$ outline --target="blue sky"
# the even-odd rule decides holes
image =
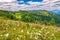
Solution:
[[[32,1],[35,2],[40,2],[44,0],[24,0],[24,2]],[[16,1],[20,1],[22,0],[18,0]]]
[[[20,1],[24,1],[24,3],[26,3],[30,1],[35,2],[42,2],[44,0],[17,0],[19,4],[21,4]]]
[[[0,10],[10,10],[14,11],[19,10],[45,10],[54,11],[57,12],[55,11],[56,9],[58,13],[60,10],[60,0],[0,0]]]

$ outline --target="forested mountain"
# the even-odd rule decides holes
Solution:
[[[50,12],[45,10],[41,10],[34,12],[36,11],[22,11],[22,10],[14,12],[10,11],[6,11],[0,10],[0,16],[1,16],[11,19],[17,20],[21,20],[27,22],[31,22],[40,23],[48,25],[59,25],[60,27],[60,15],[53,12]]]

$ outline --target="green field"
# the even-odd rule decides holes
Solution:
[[[43,10],[35,12],[29,11],[20,11],[16,12],[4,11],[0,10],[0,40],[60,40],[60,20],[58,19],[60,19],[59,15],[52,12],[50,12]]]

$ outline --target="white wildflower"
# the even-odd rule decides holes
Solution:
[[[16,30],[16,28],[13,29]]]
[[[32,29],[35,30],[35,28]]]
[[[54,33],[51,35],[54,36]]]
[[[46,39],[46,37],[43,38]]]
[[[31,39],[33,35],[30,35],[30,37]]]
[[[8,37],[9,35],[9,33],[4,34],[5,37]]]
[[[2,37],[4,35],[0,35]]]
[[[22,35],[19,35],[19,37],[22,37]]]
[[[19,26],[19,24],[16,25]]]
[[[34,34],[38,35],[40,33],[37,32]]]
[[[45,26],[44,28],[43,26],[41,30],[44,30]]]
[[[49,32],[49,31],[45,33],[47,34],[51,33]]]
[[[17,39],[18,40],[19,40],[18,36]]]
[[[29,31],[27,31],[27,34],[29,34]]]
[[[34,34],[32,32],[29,34]]]
[[[42,35],[40,33],[37,35]]]
[[[39,30],[39,34],[40,33],[43,31]]]
[[[23,32],[23,30],[20,31]]]
[[[38,37],[35,37],[35,39],[38,39]]]

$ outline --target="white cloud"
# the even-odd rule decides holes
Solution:
[[[0,0],[0,2],[3,2],[3,4],[0,3],[0,9],[5,10],[13,10],[11,11],[18,10],[37,10],[41,9],[48,10],[60,10],[60,0],[44,0],[41,2],[33,2],[31,1],[27,2],[27,4],[19,4],[15,1],[17,0],[2,0],[4,1]],[[24,3],[24,1],[19,1],[22,3]],[[4,2],[8,2],[9,3],[4,3]],[[27,5],[28,3],[30,5]],[[14,1],[16,2],[13,2]]]
[[[0,2],[10,2],[15,1],[17,0],[0,0]]]
[[[36,2],[28,1],[30,2],[26,2],[31,5],[37,6],[41,4],[40,2]]]

